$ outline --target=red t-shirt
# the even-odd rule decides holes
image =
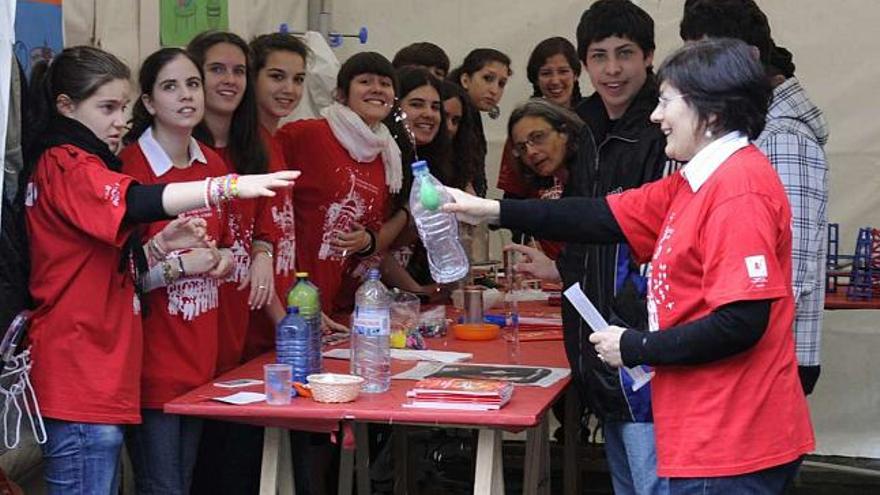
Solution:
[[[120,271],[121,248],[131,231],[123,222],[126,192],[133,182],[131,177],[110,171],[98,157],[71,145],[49,148],[39,159],[28,187],[26,217],[30,241],[30,288],[36,307],[28,334],[33,364],[30,375],[43,415],[50,418],[78,422],[119,424],[140,422],[140,379],[142,352],[142,328],[130,270]]]
[[[189,276],[177,280],[170,286],[154,290],[144,295],[145,314],[143,319],[144,333],[144,350],[142,380],[142,407],[146,409],[159,409],[167,402],[208,381],[215,376],[218,344],[218,307],[219,301],[218,282],[215,278],[200,276]],[[199,145],[208,163],[196,162],[184,169],[174,167],[157,177],[137,142],[125,147],[120,154],[123,164],[123,170],[143,184],[153,184],[194,181],[227,174],[223,159],[206,146]],[[218,247],[231,245],[226,226],[228,214],[219,207],[192,210],[183,216],[202,217],[207,221],[207,234],[218,241]],[[163,229],[168,221],[147,224],[144,239],[149,239]]]
[[[807,404],[800,386],[792,336],[794,307],[791,289],[791,211],[780,180],[764,155],[751,145],[731,155],[695,193],[680,173],[636,189],[607,197],[611,208],[638,260],[651,260],[648,301],[650,328],[661,330],[701,318],[721,306],[737,301],[773,299],[768,327],[759,342],[748,351],[720,360],[700,365],[657,366],[652,388],[659,477],[704,477],[740,475],[789,462],[814,449],[814,439]]]
[[[261,229],[272,233],[274,245],[275,292],[285,306],[287,294],[296,279],[295,261],[296,251],[296,240],[293,192],[292,188],[276,190],[276,195],[267,201],[266,213],[259,220],[264,223]],[[244,343],[243,360],[246,361],[275,348],[275,326],[263,309],[252,312],[249,327]],[[261,135],[269,153],[269,172],[287,170],[282,151],[278,142],[265,128],[261,127]]]
[[[345,299],[351,294],[340,294],[344,279],[363,261],[349,253],[344,257],[329,244],[336,232],[347,231],[354,221],[378,233],[387,214],[389,199],[381,154],[369,163],[358,163],[335,138],[326,119],[294,121],[282,127],[276,134],[289,168],[303,171],[295,186],[296,201],[294,205],[297,247],[296,252],[298,270],[309,272],[311,280],[320,288],[322,309],[330,315],[336,310],[337,298]],[[353,293],[354,284],[347,284],[345,291]]]

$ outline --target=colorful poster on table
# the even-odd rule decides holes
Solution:
[[[227,0],[161,0],[160,7],[160,42],[162,46],[185,46],[197,34],[206,30],[228,30],[228,5]]]
[[[16,0],[15,31],[16,41],[14,45],[14,51],[25,73],[29,75],[34,64],[40,60],[49,60],[63,49],[63,35],[62,0]]]

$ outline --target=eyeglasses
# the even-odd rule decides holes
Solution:
[[[658,106],[661,110],[666,108],[668,104],[674,100],[680,99],[689,95],[683,93],[677,95],[666,97],[662,96],[662,95],[658,97]]]
[[[542,145],[547,142],[551,132],[555,131],[555,129],[549,128],[550,129],[536,130],[529,134],[525,142],[514,143],[512,150],[513,157],[519,158],[523,157],[528,151],[529,146],[533,147]]]

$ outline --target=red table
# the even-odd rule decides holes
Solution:
[[[367,460],[365,435],[367,423],[407,425],[479,428],[474,494],[503,493],[501,445],[502,431],[527,431],[526,480],[527,492],[543,492],[549,489],[549,426],[547,410],[559,397],[570,381],[567,376],[549,388],[518,386],[510,402],[499,411],[484,412],[410,409],[401,406],[414,381],[393,380],[390,391],[380,394],[361,394],[355,402],[341,404],[323,404],[302,398],[294,399],[290,406],[271,406],[264,403],[241,406],[231,405],[215,401],[210,398],[231,394],[230,390],[206,384],[166,404],[165,411],[172,414],[191,415],[258,425],[267,427],[264,443],[263,470],[261,493],[275,493],[277,466],[290,467],[288,437],[281,429],[320,431],[336,431],[342,422],[354,422],[356,432],[358,473],[365,473]],[[507,343],[501,339],[485,342],[471,342],[459,341],[449,336],[445,348],[441,339],[428,339],[429,349],[472,352],[472,363],[509,363]],[[519,364],[568,368],[562,342],[558,341],[521,342]],[[272,354],[266,354],[219,377],[217,381],[238,378],[262,378],[262,365],[272,360]],[[351,493],[352,458],[349,451],[342,459],[340,469],[340,493]],[[325,359],[325,370],[346,373],[349,365],[347,360]],[[281,471],[284,494],[292,491],[292,474]],[[408,369],[415,363],[393,360],[392,374]],[[367,476],[358,476],[358,487],[370,482]],[[235,390],[262,391],[262,385]],[[577,431],[576,424],[568,430]]]

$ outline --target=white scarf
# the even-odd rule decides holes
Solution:
[[[390,192],[395,193],[400,192],[402,180],[402,163],[400,150],[387,127],[381,122],[373,129],[367,126],[363,119],[347,106],[335,102],[321,111],[322,116],[326,118],[334,136],[356,161],[363,163],[372,161],[381,153],[384,166],[386,184]]]

